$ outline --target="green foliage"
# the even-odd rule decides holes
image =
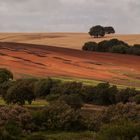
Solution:
[[[86,42],[82,48],[82,50],[89,51],[96,51],[98,48],[98,44],[95,42]]]
[[[114,34],[115,32],[114,28],[110,26],[108,27],[104,27],[105,33],[108,34]]]
[[[115,96],[118,91],[117,92],[117,87],[115,86],[110,86],[109,83],[100,83],[102,84],[98,84],[96,87],[96,94],[94,100],[93,98],[93,102],[95,102],[97,104],[103,105],[107,105],[114,104],[116,101]]]
[[[130,89],[132,88],[125,88],[127,89],[123,89],[119,91],[116,95],[116,101],[119,102],[125,103],[129,102],[131,97],[134,97],[137,93],[137,92],[134,88]]]
[[[83,102],[81,96],[80,96],[76,94],[71,94],[69,95],[63,95],[58,99],[61,101],[63,101],[70,106],[75,109],[79,109],[83,106]]]
[[[123,54],[127,54],[140,55],[140,45],[138,44],[137,44],[133,46],[128,45],[128,44],[123,41],[116,39],[113,39],[109,40],[105,40],[98,43],[98,44],[94,42],[86,42],[82,48],[82,50],[90,51],[105,52],[119,53]]]
[[[60,83],[55,86],[53,86],[53,88],[51,90],[51,95],[53,93],[54,94],[58,94],[62,95],[69,94],[80,94],[81,93],[82,83],[80,82],[67,82],[63,83]]]
[[[140,121],[140,106],[135,104],[136,103],[126,103],[128,104],[119,103],[119,104],[111,106],[105,111],[102,115],[104,122],[108,123],[114,121],[112,122],[116,121],[115,122],[120,120],[123,119],[136,121]]]
[[[41,111],[40,111],[36,114],[33,115],[33,121],[37,126],[39,123],[39,129],[52,130],[80,130],[84,128],[85,127],[84,124],[82,117],[78,111],[76,111],[69,106],[63,102],[57,101],[52,103]]]
[[[50,78],[46,79],[40,79],[40,80],[36,82],[35,87],[35,93],[36,97],[42,98],[40,97],[45,97],[50,94],[50,91],[52,87],[52,79]]]
[[[18,123],[17,123],[14,121],[10,121],[12,120],[8,121],[5,125],[5,128],[4,128],[7,133],[11,136],[16,137],[14,138],[19,137],[20,137],[22,133],[22,130]]]
[[[18,83],[8,89],[7,93],[4,99],[5,100],[7,104],[13,104],[24,105],[26,101],[30,104],[31,104],[34,99],[35,101],[35,96],[33,92],[29,87],[25,85],[20,85],[22,84]]]
[[[136,102],[134,103],[140,104],[140,94],[135,95],[137,96],[132,97],[131,101]]]
[[[116,99],[115,96],[118,91],[116,86],[110,86],[109,83],[101,83],[99,84],[93,88],[91,87],[83,89],[85,90],[84,93],[85,91],[84,97],[86,98],[87,102],[88,102],[99,105],[109,105],[114,104],[116,103]]]
[[[131,140],[137,136],[139,139],[140,137],[140,123],[136,123],[131,121],[124,121],[123,119],[123,121],[115,123],[113,123],[103,126],[98,134],[97,139],[98,140],[112,140],[113,137],[113,140]]]
[[[15,129],[16,131],[16,128],[11,128],[15,126],[15,127],[19,127],[19,126],[24,130],[28,129],[28,125],[32,124],[31,123],[32,116],[31,115],[29,111],[28,113],[28,110],[22,107],[18,106],[3,106],[5,107],[0,107],[0,128],[3,128],[3,130],[6,125],[6,130],[8,130],[12,131],[12,129]],[[16,132],[17,133],[18,129]],[[14,133],[15,133],[15,132],[11,132]]]
[[[15,82],[13,81],[6,81],[8,82],[4,82],[0,84],[0,94],[4,99],[6,95],[9,88],[13,86]]]
[[[128,47],[124,45],[116,45],[118,46],[113,46],[111,50],[111,52],[116,53],[127,54],[128,52]]]
[[[105,36],[105,31],[104,27],[103,27],[99,25],[95,26],[94,26],[91,28],[90,29],[89,33],[90,35],[91,36],[97,37],[96,38]]]
[[[0,68],[0,83],[2,83],[13,79],[13,75],[12,72],[11,72],[8,70],[4,68]]]

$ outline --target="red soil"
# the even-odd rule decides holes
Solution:
[[[3,67],[9,68],[11,70],[15,73],[16,77],[28,75],[45,77],[46,76],[59,76],[76,77],[89,79],[93,79],[112,82],[115,83],[129,85],[130,83],[135,85],[136,86],[140,86],[140,57],[136,56],[116,54],[104,53],[86,52],[78,50],[50,46],[42,45],[21,44],[19,43],[0,43],[0,66]]]

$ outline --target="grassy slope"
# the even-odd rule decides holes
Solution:
[[[45,133],[39,132],[41,133],[35,133],[39,135],[40,135],[40,134],[44,136],[46,136],[44,137],[48,140],[94,140],[95,138],[95,134],[96,133],[92,132],[86,131],[88,132],[45,132],[47,133],[43,132]]]
[[[95,86],[99,84],[99,83],[106,82],[104,81],[93,80],[87,79],[76,78],[68,77],[52,77],[53,79],[57,79],[65,82],[68,81],[72,81],[81,82],[86,85],[90,85]],[[116,85],[118,88],[122,89],[127,88],[128,86],[122,85],[118,85],[120,84]],[[140,90],[140,87],[134,87],[138,90]],[[130,86],[129,87],[129,88],[134,88]],[[112,85],[113,85],[115,84],[109,83]]]

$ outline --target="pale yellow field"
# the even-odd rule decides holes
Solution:
[[[81,48],[85,42],[90,41],[100,42],[100,41],[104,40],[108,40],[114,38],[116,38],[124,41],[131,45],[136,44],[140,44],[140,35],[108,35],[103,38],[99,38],[99,39],[92,38],[86,33],[1,33],[0,36],[0,41],[3,42],[13,42],[28,43],[35,44],[48,45],[60,47],[71,48],[77,49],[81,49]]]

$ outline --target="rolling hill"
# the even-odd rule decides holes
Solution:
[[[97,38],[99,39],[92,38],[86,33],[0,33],[0,42],[10,42],[25,43],[34,44],[47,45],[61,47],[77,49],[80,49],[81,51],[81,48],[85,42],[90,41],[100,42],[100,41],[104,40],[108,40],[114,38],[116,38],[124,41],[131,45],[136,44],[140,44],[140,35],[108,35],[103,38]]]
[[[140,67],[139,63],[140,61],[140,57],[136,56],[116,54],[104,53],[86,52],[78,50],[67,48],[56,46],[58,47],[47,45],[40,45],[26,44],[29,43],[35,43],[28,40],[24,41],[10,40],[17,42],[25,42],[27,43],[0,42],[0,60],[1,58],[0,65],[1,67],[5,67],[11,70],[16,75],[15,78],[21,77],[32,76],[47,77],[45,76],[68,77],[73,77],[106,81],[116,84],[120,84],[129,86],[138,87],[140,86]],[[9,41],[6,38],[5,41]]]

